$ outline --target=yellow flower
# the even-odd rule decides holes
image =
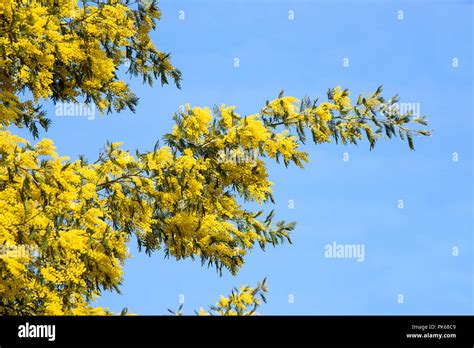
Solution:
[[[229,299],[224,297],[225,296],[221,296],[219,302],[217,304],[218,306],[225,307],[229,304],[230,300]]]
[[[232,125],[233,120],[232,119],[232,113],[235,108],[235,106],[230,106],[226,108],[224,103],[220,106],[221,116],[220,124],[225,128],[230,128]],[[240,115],[234,114],[234,117],[238,118],[239,116]]]
[[[333,98],[335,102],[341,110],[351,109],[351,101],[348,95],[346,95],[340,86],[338,86],[334,89],[333,94]]]
[[[250,293],[246,292],[245,292],[241,294],[240,299],[246,304],[252,304],[254,302],[254,298],[253,297]]]
[[[201,316],[208,316],[209,314],[208,312],[204,311],[205,310],[201,307],[200,306],[199,313],[197,313]]]

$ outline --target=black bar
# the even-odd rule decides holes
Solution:
[[[277,343],[292,346],[296,344],[384,344],[397,345],[401,344],[430,346],[439,345],[474,347],[474,323],[473,316],[275,316],[229,317],[165,316],[113,316],[111,317],[0,317],[0,348],[40,343],[50,345],[66,344],[109,345],[125,344],[134,346],[143,345],[212,345],[245,344],[273,345]],[[29,328],[31,335],[43,334],[43,338],[19,337],[19,331],[24,335]],[[51,332],[44,327],[39,328],[31,325],[54,325],[54,341]],[[406,335],[422,335],[417,337]]]

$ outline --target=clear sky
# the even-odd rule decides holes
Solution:
[[[367,143],[346,147],[334,144],[305,146],[312,160],[304,170],[270,164],[271,179],[274,183],[277,218],[297,222],[292,245],[286,244],[263,251],[256,249],[247,257],[245,265],[236,277],[226,274],[221,277],[212,269],[202,268],[198,262],[166,260],[160,251],[151,257],[138,253],[135,244],[129,245],[134,257],[126,262],[122,294],[106,293],[96,302],[115,311],[127,306],[131,312],[142,314],[166,314],[166,308],[177,309],[180,295],[184,295],[184,314],[192,314],[194,309],[211,304],[221,295],[242,284],[252,285],[267,276],[269,285],[268,303],[258,311],[264,314],[473,314],[473,108],[473,1],[236,1],[224,0],[201,1],[163,0],[158,3],[164,15],[153,37],[158,48],[172,53],[172,62],[184,73],[181,91],[172,86],[143,86],[140,79],[129,80],[140,99],[136,114],[126,112],[88,120],[83,117],[55,117],[52,104],[45,107],[53,121],[52,129],[40,135],[54,139],[59,153],[75,159],[81,153],[93,161],[106,141],[123,141],[128,149],[151,150],[157,139],[171,130],[173,113],[186,102],[196,106],[235,105],[240,114],[254,114],[283,88],[287,95],[325,98],[327,89],[339,85],[356,93],[373,91],[383,83],[386,97],[400,93],[403,102],[419,103],[421,113],[427,116],[433,137],[415,139],[416,151],[409,151],[407,144],[399,140],[382,141],[370,152]],[[364,245],[365,260],[325,258],[325,245],[333,243]],[[349,58],[349,67],[343,67],[343,58]],[[234,58],[239,58],[240,67],[234,67]],[[344,151],[350,156],[348,161],[343,160]],[[457,153],[459,161],[453,161],[453,153]],[[184,11],[185,19],[180,20],[180,11]],[[289,19],[290,11],[294,11],[294,20]],[[458,256],[453,255],[453,248],[458,248]]]

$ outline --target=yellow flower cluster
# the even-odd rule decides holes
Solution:
[[[277,115],[281,117],[285,122],[292,122],[296,121],[301,120],[302,117],[297,104],[301,101],[296,98],[291,96],[287,96],[283,97],[280,97],[276,99],[269,102],[263,110],[262,113],[266,115]]]
[[[56,154],[51,140],[43,139],[33,147],[29,146],[25,140],[13,135],[8,131],[0,129],[0,152],[2,159],[0,170],[0,244],[23,245],[31,246],[33,250],[38,250],[37,254],[32,253],[18,258],[8,256],[0,258],[0,268],[2,272],[0,283],[1,313],[18,314],[43,314],[47,315],[72,314],[78,311],[88,311],[90,299],[99,294],[100,289],[114,288],[120,284],[122,275],[121,266],[127,255],[126,248],[127,235],[119,231],[113,231],[107,223],[107,209],[96,199],[92,199],[91,194],[81,189],[92,185],[96,188],[94,181],[97,177],[91,173],[92,169],[83,167],[79,161],[68,162]],[[16,308],[14,303],[24,303]],[[6,306],[10,305],[14,306],[13,310]]]
[[[333,91],[333,97],[332,97],[339,110],[350,110],[352,107],[351,103],[351,99],[349,97],[349,92],[346,90],[342,90],[341,86],[337,86]]]
[[[177,136],[181,136],[190,140],[191,141],[197,141],[208,133],[209,125],[212,119],[212,115],[209,108],[202,108],[198,107],[190,108],[189,104],[186,104],[186,111],[188,112],[182,114],[182,125],[181,129],[185,129],[187,131],[184,133],[180,133],[180,129],[177,125],[173,129],[173,135]]]
[[[250,287],[246,285],[240,287],[240,289],[234,289],[230,295],[226,297],[222,295],[217,303],[213,306],[211,306],[209,311],[205,311],[201,306],[197,314],[201,316],[215,315],[228,316],[250,316],[256,314],[256,309],[261,305],[262,301],[266,303],[266,299],[264,295],[267,291],[266,279],[264,279],[262,283],[257,284],[255,288]]]
[[[280,97],[268,103],[261,112],[244,117],[234,112],[234,106],[216,108],[214,116],[209,108],[188,106],[175,117],[176,123],[171,133],[164,136],[165,146],[135,156],[121,147],[122,143],[107,144],[96,163],[89,164],[83,159],[73,161],[58,155],[51,139],[42,139],[33,146],[0,125],[0,245],[7,243],[16,246],[26,245],[39,253],[19,257],[9,254],[0,259],[0,314],[110,314],[105,309],[93,309],[89,303],[104,289],[117,289],[121,282],[123,261],[128,257],[126,244],[133,235],[148,254],[162,248],[166,256],[178,259],[200,258],[203,264],[214,265],[219,272],[226,268],[234,275],[244,263],[245,255],[257,245],[262,248],[288,240],[295,223],[275,222],[273,211],[261,220],[262,212],[244,209],[242,201],[262,203],[273,201],[272,184],[269,180],[265,158],[283,159],[285,165],[293,163],[301,167],[308,161],[307,153],[299,150],[301,142],[305,140],[304,129],[311,129],[315,144],[326,142],[331,138],[347,143],[362,139],[364,131],[372,146],[381,133],[376,127],[384,125],[388,136],[396,126],[404,133],[404,123],[411,121],[407,115],[392,115],[386,119],[376,119],[370,106],[361,97],[357,104],[349,108],[346,103],[348,94],[336,89],[329,93],[334,102],[312,103],[305,98],[297,110],[297,98]],[[244,287],[221,299],[212,312],[225,315],[250,315],[260,303],[255,296],[263,288]],[[371,98],[382,98],[376,92]],[[235,157],[221,159],[230,153]]]
[[[179,83],[181,73],[172,66],[167,55],[157,50],[149,38],[149,34],[160,17],[160,13],[154,1],[139,0],[137,9],[124,0],[111,1],[99,4],[92,2],[83,3],[76,0],[66,0],[53,3],[42,1],[2,0],[0,11],[0,119],[3,125],[13,123],[19,126],[33,127],[38,120],[43,127],[47,124],[38,108],[38,100],[42,98],[65,102],[76,101],[78,97],[83,96],[94,102],[101,112],[112,108],[119,111],[125,107],[133,107],[137,100],[126,84],[117,78],[118,68],[126,62],[130,72],[135,75],[142,75],[145,80],[151,83],[152,76],[161,77],[162,83],[167,83],[167,75]],[[16,92],[24,89],[29,90],[33,96],[34,101],[22,101]]]
[[[157,78],[165,85],[171,77],[179,87],[180,73],[172,65],[168,55],[156,49],[149,36],[161,16],[155,0],[61,1],[27,0],[1,0],[0,5],[0,244],[37,252],[1,254],[0,261],[0,314],[57,315],[111,314],[103,308],[90,306],[102,290],[117,290],[122,280],[122,266],[128,255],[126,244],[133,235],[148,254],[162,248],[166,256],[178,259],[196,257],[220,271],[227,269],[234,275],[244,263],[244,257],[257,244],[262,248],[288,240],[295,223],[275,222],[273,211],[261,219],[263,212],[244,209],[242,202],[264,203],[273,200],[265,157],[302,167],[309,157],[299,147],[306,139],[305,130],[311,130],[315,144],[337,140],[345,144],[358,142],[364,131],[372,147],[381,135],[406,137],[412,148],[412,135],[430,135],[427,130],[413,131],[404,126],[413,118],[393,111],[394,98],[386,104],[380,89],[352,104],[348,91],[337,87],[328,92],[329,101],[318,104],[309,100],[280,95],[255,114],[243,117],[234,112],[235,107],[222,105],[213,112],[208,108],[186,106],[175,118],[176,124],[171,133],[165,135],[166,146],[135,156],[121,148],[121,143],[107,144],[96,163],[90,164],[82,159],[72,161],[58,155],[52,141],[44,138],[33,146],[4,127],[12,125],[28,127],[34,137],[38,137],[37,123],[46,129],[49,123],[41,109],[41,99],[57,102],[75,102],[82,98],[95,104],[101,112],[135,107],[138,99],[118,76],[121,67],[134,76],[139,75],[150,84]],[[223,298],[208,312],[201,310],[201,314],[253,315],[267,288],[264,281],[255,288],[245,286]],[[425,125],[423,116],[412,120]],[[22,100],[24,90],[33,98]]]
[[[315,136],[317,142],[321,143],[325,142],[329,142],[332,135],[332,131],[328,128],[328,124],[332,119],[331,110],[337,110],[337,106],[331,103],[327,102],[323,102],[313,109],[309,111],[311,113],[315,116],[311,118],[311,129]]]

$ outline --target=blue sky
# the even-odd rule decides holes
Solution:
[[[471,1],[221,1],[166,1],[158,3],[164,15],[153,37],[158,48],[171,53],[173,62],[183,73],[183,86],[180,91],[173,86],[142,86],[140,78],[129,81],[141,100],[136,113],[125,112],[94,119],[55,117],[52,104],[46,107],[53,120],[51,130],[40,135],[54,139],[60,154],[75,158],[82,153],[93,161],[106,141],[123,141],[128,149],[149,150],[172,126],[172,115],[184,102],[199,106],[236,105],[240,114],[255,113],[282,89],[288,95],[324,98],[328,88],[340,85],[356,94],[371,91],[383,84],[386,97],[400,92],[403,102],[419,103],[422,114],[427,116],[434,136],[415,140],[416,151],[409,151],[407,144],[399,140],[381,141],[372,152],[365,143],[355,146],[308,144],[311,161],[304,170],[270,164],[271,179],[274,183],[277,218],[297,222],[292,245],[286,244],[263,252],[255,248],[236,278],[226,273],[221,277],[212,269],[202,268],[198,262],[165,260],[161,251],[150,257],[139,253],[133,243],[130,247],[134,257],[126,262],[122,294],[106,293],[96,302],[115,311],[127,306],[131,312],[142,314],[166,314],[166,308],[177,308],[180,294],[185,298],[184,312],[191,315],[194,309],[211,304],[234,286],[255,283],[267,276],[270,289],[267,303],[259,311],[265,314],[473,314],[473,113],[473,5]],[[341,244],[364,244],[366,260],[324,258],[325,245],[335,242]],[[234,67],[234,58],[240,58],[240,67]],[[343,67],[343,58],[349,58],[349,67]],[[459,247],[459,256],[453,256],[453,247]],[[343,152],[349,153],[349,161],[343,161]],[[294,20],[288,20],[289,11],[294,11]],[[289,209],[288,200],[294,200],[294,209]],[[402,210],[397,205],[400,198],[405,205]],[[459,161],[453,161],[453,152],[458,153]],[[186,20],[178,19],[182,9]],[[454,57],[460,63],[453,68]],[[397,302],[400,293],[405,301]],[[288,301],[291,293],[295,303]]]

